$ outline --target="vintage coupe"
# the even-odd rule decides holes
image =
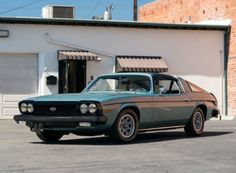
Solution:
[[[204,122],[212,117],[217,117],[219,113],[217,106],[217,101],[214,95],[187,81],[179,77],[171,75],[152,73],[117,73],[99,76],[86,87],[82,93],[72,94],[61,94],[37,97],[24,100],[19,103],[19,108],[22,115],[14,115],[15,122],[24,121],[31,130],[36,132],[36,135],[42,140],[47,142],[58,141],[63,135],[71,133],[78,135],[94,135],[105,134],[117,141],[124,142],[129,142],[133,140],[139,132],[153,131],[162,129],[183,128],[188,136],[200,136],[203,132],[204,126]]]

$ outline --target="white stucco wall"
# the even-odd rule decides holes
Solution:
[[[102,61],[87,61],[87,83],[90,82],[91,78],[92,75],[94,78],[98,76],[106,73],[111,73],[115,71],[113,70],[115,63],[114,63],[115,61],[115,57],[111,57],[99,55],[97,56],[102,59],[100,60]]]
[[[224,39],[223,31],[180,30],[162,29],[119,28],[115,27],[98,27],[74,26],[42,25],[5,24],[0,24],[0,28],[9,30],[10,34],[9,38],[0,38],[0,53],[37,53],[39,56],[39,94],[45,94],[56,93],[58,90],[58,86],[49,87],[45,85],[45,77],[50,74],[58,76],[58,69],[57,50],[63,50],[72,49],[72,48],[49,43],[44,34],[49,33],[50,38],[59,41],[95,50],[101,51],[110,56],[98,55],[103,59],[99,62],[87,62],[87,83],[92,75],[95,77],[104,73],[110,73],[114,71],[115,55],[132,55],[155,56],[161,56],[166,62],[169,69],[169,73],[181,76],[186,79],[215,94],[218,99],[221,111],[223,107],[223,69]]]

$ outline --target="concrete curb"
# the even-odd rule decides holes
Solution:
[[[221,115],[217,118],[212,118],[209,120],[225,120],[229,121],[236,120],[235,117],[236,116],[232,116],[226,115],[228,116],[222,115]]]

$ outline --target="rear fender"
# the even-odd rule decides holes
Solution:
[[[207,121],[208,113],[208,107],[206,103],[204,102],[197,102],[195,106],[195,109],[194,110],[199,107],[201,108],[204,114],[205,121],[206,119]]]

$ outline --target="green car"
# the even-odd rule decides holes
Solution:
[[[171,75],[152,73],[116,73],[101,76],[97,78],[86,87],[82,93],[72,94],[63,94],[35,97],[24,100],[19,103],[19,108],[22,115],[14,115],[15,122],[24,121],[29,128],[42,140],[46,142],[58,141],[63,135],[71,133],[78,135],[99,135],[104,134],[119,142],[129,142],[135,139],[139,132],[153,131],[166,129],[183,128],[188,136],[200,136],[203,132],[205,121],[213,117],[217,117],[219,113],[217,106],[217,101],[214,95],[187,81],[179,77]]]

